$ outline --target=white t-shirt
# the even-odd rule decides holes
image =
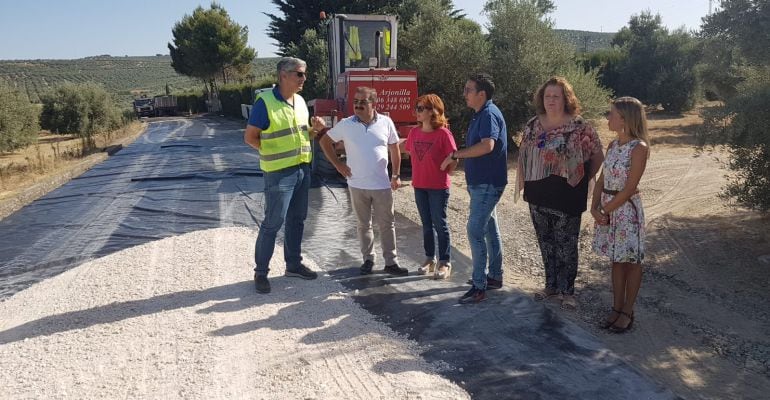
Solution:
[[[387,170],[388,160],[388,145],[398,143],[399,139],[393,121],[387,116],[380,114],[375,114],[375,118],[367,126],[355,115],[344,119],[339,122],[326,133],[335,142],[343,141],[347,158],[347,164],[350,168],[352,176],[347,178],[348,186],[358,189],[378,190],[391,188]]]

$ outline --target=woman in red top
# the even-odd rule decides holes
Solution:
[[[457,149],[452,133],[448,129],[448,122],[444,112],[444,103],[436,94],[426,94],[417,99],[415,110],[416,119],[422,125],[411,130],[404,148],[410,155],[412,167],[412,185],[414,189],[416,203],[421,219],[426,260],[418,270],[419,274],[434,274],[435,279],[446,279],[451,275],[450,252],[450,237],[446,214],[449,196],[450,179],[449,174],[456,165],[456,161],[443,170],[440,167],[443,160]],[[434,237],[434,230],[438,241],[438,264],[436,264],[436,249]]]

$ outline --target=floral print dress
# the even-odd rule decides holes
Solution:
[[[644,240],[645,234],[644,213],[640,196],[637,191],[630,199],[617,209],[611,212],[609,225],[603,225],[595,224],[595,233],[593,248],[596,253],[610,258],[612,263],[642,263],[644,256]],[[621,145],[615,139],[609,148],[603,165],[604,170],[604,189],[610,191],[622,191],[627,180],[631,165],[631,153],[633,149],[641,141],[633,140]],[[606,205],[615,196],[604,191],[601,196],[601,204]]]

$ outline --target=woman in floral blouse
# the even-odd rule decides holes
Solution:
[[[613,307],[603,327],[615,333],[622,333],[631,328],[633,321],[633,308],[641,284],[642,274],[641,263],[644,257],[644,212],[637,186],[645,169],[649,152],[645,112],[642,103],[633,97],[622,97],[613,101],[608,118],[608,128],[617,134],[617,139],[613,140],[608,147],[602,173],[594,188],[591,211],[596,222],[593,248],[597,253],[608,257],[612,264]]]
[[[535,300],[540,300],[559,295],[563,308],[572,309],[576,307],[574,288],[578,264],[578,239],[582,214],[587,208],[588,185],[599,169],[603,161],[602,146],[596,131],[580,115],[580,104],[569,82],[561,77],[553,77],[543,84],[533,97],[538,115],[527,122],[520,147],[517,174],[518,178],[516,194],[523,188],[525,201],[529,203],[531,217],[536,231],[545,269],[545,288],[535,294]]]

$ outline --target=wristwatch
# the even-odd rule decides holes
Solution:
[[[607,213],[605,209],[600,205],[598,207],[598,212],[603,216],[607,216]]]
[[[393,176],[392,174],[392,179],[400,179],[400,175],[398,174],[394,174]]]
[[[451,159],[454,160],[458,160],[458,157],[456,155],[456,151],[453,151],[451,154]]]

